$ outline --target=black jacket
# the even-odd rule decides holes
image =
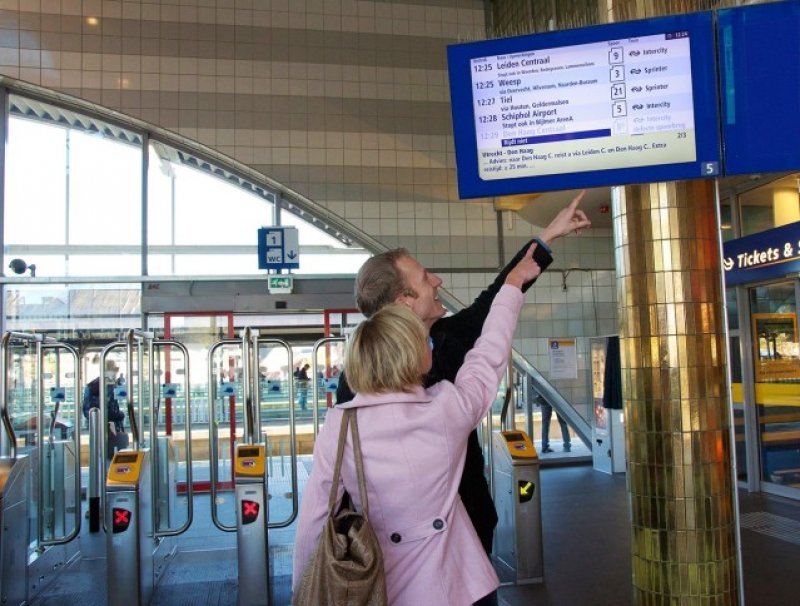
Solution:
[[[478,296],[472,304],[451,316],[440,319],[431,328],[430,334],[434,342],[432,367],[425,380],[425,388],[443,380],[454,381],[467,353],[474,345],[481,332],[493,300],[509,273],[529,248],[532,241],[527,243],[498,275],[492,284]],[[487,553],[491,553],[493,532],[497,522],[497,515],[484,473],[484,459],[476,429],[469,434],[465,464],[459,488],[459,493],[466,510]],[[352,400],[354,396],[347,383],[345,373],[342,371],[336,394],[338,404]],[[552,263],[552,257],[540,244],[534,252],[534,258],[543,270]],[[533,281],[523,287],[524,292],[532,285]]]
[[[111,383],[106,383],[106,406],[107,422],[113,422],[117,431],[124,431],[124,423],[125,415],[121,410],[114,391],[115,384]],[[95,378],[86,385],[83,392],[83,399],[82,408],[84,416],[88,421],[89,409],[99,407],[99,400],[100,378]]]

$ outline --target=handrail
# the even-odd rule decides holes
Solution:
[[[567,421],[584,444],[591,450],[592,431],[590,423],[579,414],[575,409],[551,383],[526,359],[516,352],[512,352],[514,365],[520,371],[525,373],[530,377],[537,392],[541,394],[559,415]]]
[[[153,340],[153,346],[162,346],[175,347],[183,353],[185,362],[184,369],[184,383],[185,405],[184,424],[186,455],[186,484],[187,506],[187,518],[181,526],[174,529],[158,530],[156,529],[154,533],[156,537],[175,536],[183,533],[189,528],[193,520],[193,481],[192,466],[193,462],[192,453],[191,424],[191,416],[189,364],[189,353],[187,347],[181,343],[173,340]],[[155,409],[151,404],[151,419],[156,418]],[[157,443],[157,439],[152,439],[153,445]],[[151,355],[151,368],[154,362]],[[156,391],[152,388],[151,395]],[[155,427],[152,434],[155,437]]]
[[[125,346],[125,341],[116,341],[110,343],[100,351],[100,374],[98,382],[98,400],[99,422],[104,437],[101,441],[100,451],[102,456],[100,464],[104,464],[107,459],[108,455],[107,441],[105,437],[108,431],[107,404],[106,400],[105,377],[105,366],[108,355],[113,349]],[[104,482],[102,491],[103,495],[102,503],[105,504],[105,484]],[[126,380],[131,381],[130,374]]]
[[[227,345],[241,345],[241,340],[235,339],[223,339],[210,347],[208,357],[208,387],[209,425],[209,460],[210,482],[211,518],[216,527],[225,532],[236,532],[236,526],[226,525],[219,519],[217,507],[217,493],[218,473],[217,464],[219,459],[217,439],[216,408],[217,386],[214,374],[213,361],[213,356],[217,349]]]
[[[260,438],[260,414],[256,415],[254,408],[253,393],[261,390],[257,388],[253,390],[252,377],[258,376],[258,372],[251,372],[253,344],[254,332],[252,328],[248,326],[243,328],[241,340],[242,344],[242,378],[243,412],[244,425],[243,430],[243,443],[251,445],[256,444]]]
[[[38,419],[42,420],[44,416],[44,395],[42,365],[44,349],[63,349],[70,353],[74,361],[75,373],[74,387],[75,391],[73,418],[73,441],[75,452],[75,459],[74,488],[76,497],[80,495],[81,489],[80,456],[80,416],[81,412],[80,399],[82,381],[79,360],[79,355],[76,349],[65,343],[54,342],[50,339],[45,339],[45,344],[37,343],[37,369],[39,373],[39,388]],[[37,549],[48,546],[63,544],[67,543],[79,535],[82,521],[81,510],[79,506],[74,507],[74,525],[72,531],[62,537],[48,539],[44,539],[44,506],[42,489],[44,442],[44,435],[42,424],[37,421],[38,438],[39,470],[39,481],[37,485],[37,517],[39,521],[37,535]],[[53,436],[56,420],[60,407],[60,402],[56,402],[55,408],[52,414],[48,438],[48,445],[52,453],[54,446]]]
[[[126,350],[126,368],[128,387],[127,391],[128,399],[127,404],[134,445],[134,450],[140,450],[142,446],[141,442],[140,427],[142,423],[144,415],[144,410],[140,403],[137,410],[136,403],[141,401],[141,397],[135,399],[132,388],[133,382],[133,344],[134,338],[151,343],[154,338],[154,333],[137,329],[129,329],[126,334],[125,344]],[[142,395],[143,387],[143,381],[141,376],[138,384],[140,397]],[[137,348],[141,356],[141,348]],[[104,365],[100,370],[104,373]],[[141,363],[139,367],[141,370]]]
[[[40,343],[46,338],[40,334],[9,331],[3,334],[2,341],[0,341],[0,373],[3,373],[0,382],[0,418],[7,437],[9,441],[9,456],[13,459],[17,459],[17,443],[16,434],[8,410],[8,378],[9,358],[10,352],[9,345],[12,339],[27,342],[33,342]]]
[[[288,408],[289,416],[289,440],[290,444],[291,476],[292,511],[289,517],[285,520],[280,522],[268,523],[268,528],[282,528],[287,527],[293,523],[299,512],[297,462],[296,432],[295,423],[293,381],[289,381],[290,385],[289,394],[289,404]],[[260,345],[278,345],[282,347],[286,350],[290,366],[293,358],[292,348],[288,342],[282,339],[274,338],[262,338],[256,337],[255,342],[255,347],[253,359],[257,360]],[[258,381],[258,373],[254,373],[256,382]],[[260,398],[260,386],[257,390]],[[260,405],[258,409],[260,413]]]
[[[520,353],[512,349],[512,361],[516,368],[530,377],[536,389],[553,407],[556,412],[569,423],[581,440],[591,451],[592,437],[592,430],[590,422],[583,418],[553,385]],[[456,311],[464,308],[464,304],[455,297],[449,291],[439,288],[439,297],[449,310]]]
[[[346,343],[346,337],[325,337],[315,342],[312,349],[312,372],[314,379],[312,382],[312,399],[313,405],[312,410],[313,434],[315,438],[319,432],[319,413],[318,409],[319,387],[317,378],[318,374],[317,353],[320,347],[336,342]]]
[[[102,461],[94,463],[104,465],[108,457],[108,440],[104,438],[109,430],[108,425],[105,367],[109,354],[114,349],[124,348],[126,353],[126,360],[127,410],[133,436],[133,449],[139,451],[142,447],[138,420],[143,419],[144,412],[141,403],[141,398],[135,400],[132,389],[134,372],[133,359],[133,346],[134,338],[151,342],[154,336],[154,332],[149,332],[138,329],[128,329],[124,340],[111,342],[101,350],[100,359],[100,374],[98,384],[99,416],[102,436],[100,449]],[[104,509],[107,499],[106,491],[107,487],[104,481],[101,488],[101,505]],[[143,389],[144,373],[140,373],[138,387],[141,396]],[[104,515],[103,520],[104,531],[108,531]],[[151,443],[151,458],[156,454]],[[138,354],[142,355],[141,347],[137,347]],[[142,366],[140,358],[139,363],[140,370]],[[138,401],[138,410],[135,408]]]

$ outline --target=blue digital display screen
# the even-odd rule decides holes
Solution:
[[[729,175],[790,171],[800,169],[800,147],[797,142],[800,131],[800,42],[800,2],[773,2],[717,11],[723,136],[725,143],[725,173]]]
[[[716,176],[720,171],[720,146],[713,13],[703,12],[448,46],[448,58],[459,191],[460,198],[471,198]]]

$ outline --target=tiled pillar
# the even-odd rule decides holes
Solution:
[[[614,222],[628,466],[628,478],[631,501],[634,603],[638,605],[733,605],[738,603],[736,523],[726,384],[726,355],[720,261],[713,182],[700,180],[620,187],[614,192]]]

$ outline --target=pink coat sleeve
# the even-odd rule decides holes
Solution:
[[[342,410],[333,408],[328,410],[325,422],[316,439],[313,455],[313,465],[301,501],[295,539],[293,558],[293,589],[297,585],[316,547],[327,512],[342,416]],[[337,499],[337,507],[341,500],[345,489],[340,478]]]
[[[507,369],[512,341],[524,296],[518,288],[505,284],[495,297],[479,338],[473,348],[467,354],[464,362],[455,379],[455,387],[459,395],[458,399],[475,428],[494,401],[501,380]]]

